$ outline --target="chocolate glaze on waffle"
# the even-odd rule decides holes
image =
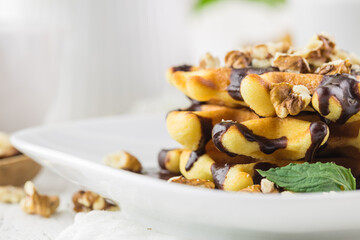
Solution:
[[[310,128],[311,140],[311,144],[306,153],[305,157],[305,161],[310,162],[312,162],[314,158],[315,153],[319,150],[321,144],[326,136],[328,132],[327,129],[327,125],[323,122],[318,121],[320,122],[315,122],[311,123]]]
[[[213,141],[216,147],[221,151],[227,153],[231,156],[234,156],[234,154],[229,152],[222,144],[222,140],[221,139],[223,135],[231,126],[235,126],[238,130],[245,138],[248,142],[257,142],[261,151],[266,154],[270,154],[274,152],[279,149],[284,149],[287,145],[287,137],[284,136],[279,138],[274,139],[270,139],[253,133],[253,131],[248,128],[244,125],[236,122],[222,122],[215,125],[212,132],[213,137]]]
[[[212,120],[209,118],[202,117],[200,116],[196,116],[199,118],[201,126],[201,137],[197,150],[192,152],[187,163],[185,167],[185,170],[188,171],[192,168],[193,164],[197,161],[199,157],[205,153],[205,147],[207,143],[211,138]]]
[[[172,150],[174,149],[163,149],[159,152],[158,157],[158,163],[161,168],[165,170],[166,170],[165,164],[167,160],[167,153]]]
[[[174,72],[181,71],[187,72],[191,71],[192,66],[190,65],[189,65],[183,64],[185,65],[175,66],[177,67],[172,67],[172,71]]]
[[[211,166],[211,171],[213,178],[214,183],[217,189],[223,189],[223,185],[225,181],[226,176],[231,167],[235,165],[236,164],[216,164],[216,163]]]
[[[276,68],[271,67],[269,68],[254,68],[248,67],[250,68],[232,69],[232,71],[230,77],[230,84],[227,89],[228,93],[232,98],[236,100],[243,101],[243,99],[240,92],[240,88],[241,82],[244,77],[249,74],[260,74],[258,75],[268,72],[280,71]]]
[[[318,95],[319,103],[319,110],[321,114],[325,116],[330,113],[329,105],[329,101],[331,97],[335,97],[339,102],[342,108],[341,116],[335,122],[344,124],[350,117],[359,112],[360,108],[360,96],[358,91],[358,87],[359,81],[357,81],[355,77],[347,74],[337,74],[335,75],[324,75],[319,87],[315,90]]]

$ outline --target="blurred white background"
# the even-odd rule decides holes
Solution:
[[[201,55],[210,51],[222,59],[226,52],[242,45],[278,39],[288,32],[292,32],[296,42],[304,43],[312,34],[326,30],[339,39],[339,45],[359,53],[360,34],[355,25],[360,19],[356,13],[360,8],[360,2],[353,0],[336,1],[332,0],[289,0],[286,5],[272,7],[263,3],[235,0],[223,0],[205,7],[199,11],[193,10],[194,0],[0,0],[0,105],[2,116],[0,120],[0,129],[9,132],[33,125],[132,112],[156,112],[169,110],[186,104],[185,98],[168,84],[164,76],[167,67],[185,63],[196,64]]]

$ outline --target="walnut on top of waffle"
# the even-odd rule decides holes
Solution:
[[[308,44],[304,48],[298,49],[293,48],[290,41],[281,41],[277,43],[270,43],[257,45],[239,50],[230,51],[225,58],[225,66],[234,68],[255,67],[265,68],[268,67],[276,67],[281,71],[301,73],[314,73],[324,75],[339,73],[349,73],[352,69],[352,65],[360,65],[360,58],[351,53],[338,49],[332,37],[325,33],[321,33],[312,37]]]

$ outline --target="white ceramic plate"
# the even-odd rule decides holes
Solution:
[[[164,115],[128,116],[86,120],[78,122],[33,128],[20,131],[14,134],[11,140],[14,145],[44,166],[49,168],[67,179],[119,202],[122,209],[130,218],[160,231],[188,237],[192,239],[275,239],[360,239],[360,192],[356,191],[330,194],[329,193],[280,195],[247,194],[204,189],[176,184],[170,184],[163,180],[107,167],[102,162],[103,156],[110,152],[125,149],[138,157],[146,168],[157,168],[157,154],[160,149],[178,146],[167,135]]]

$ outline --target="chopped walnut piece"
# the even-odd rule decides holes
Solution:
[[[5,133],[1,132],[0,133],[0,158],[10,157],[15,155],[19,153],[12,145],[10,142],[9,135]]]
[[[335,61],[323,64],[322,66],[317,69],[315,73],[323,75],[329,75],[340,74],[344,73],[349,74],[351,73],[351,69],[352,65],[349,60],[337,60]]]
[[[23,189],[18,187],[10,186],[0,186],[0,202],[5,203],[18,203],[25,197],[25,193]]]
[[[267,68],[271,66],[271,60],[269,59],[255,59],[255,57],[252,61],[252,66],[256,68]]]
[[[268,45],[264,44],[260,44],[255,46],[251,49],[251,54],[252,58],[261,59],[269,59],[273,57],[273,55],[269,52],[269,48]]]
[[[193,186],[207,188],[213,189],[215,188],[215,184],[212,182],[208,180],[196,179],[187,179],[182,176],[176,176],[178,177],[173,177],[168,180],[168,182],[171,182],[183,184]]]
[[[23,211],[30,214],[37,214],[47,218],[49,217],[55,212],[59,205],[59,198],[56,196],[52,196],[40,195],[37,191],[34,184],[30,181],[27,181],[24,186],[25,193],[26,195],[24,199],[23,198],[20,204]]]
[[[225,64],[227,67],[238,68],[243,68],[248,67],[251,63],[252,59],[250,53],[243,51],[233,50],[235,51],[228,52],[226,56],[225,57]]]
[[[297,85],[293,86],[293,85],[286,83],[278,83],[280,84],[275,84],[272,88],[270,92],[270,98],[273,105],[275,109],[277,116],[281,118],[285,118],[288,114],[292,115],[296,115],[306,108],[309,104],[311,100],[310,92],[305,86],[301,85]]]
[[[261,192],[266,193],[264,194],[271,193],[278,193],[278,191],[275,187],[275,184],[267,179],[265,178],[263,178],[260,183],[261,187]]]
[[[304,57],[309,63],[310,64],[316,67],[320,66],[324,63],[329,61],[332,54],[335,48],[335,43],[330,36],[328,36],[325,34],[321,34],[319,35],[315,35],[310,41],[307,46],[303,49],[294,53],[295,55],[299,55]]]
[[[140,173],[142,169],[142,165],[136,157],[125,151],[119,151],[119,152],[108,154],[104,159],[104,163],[109,166],[116,168],[130,171],[138,173]]]
[[[331,61],[342,60],[349,60],[351,64],[356,65],[360,65],[360,57],[353,53],[350,53],[346,51],[339,49],[335,49],[332,55],[331,56]]]
[[[203,69],[210,69],[219,68],[220,66],[220,62],[219,58],[215,57],[213,57],[210,53],[206,53],[201,59],[200,62],[199,67]]]
[[[243,192],[256,193],[261,193],[261,189],[260,185],[256,184],[257,185],[252,185],[245,188],[239,191],[239,192]]]
[[[72,200],[74,204],[74,206],[73,210],[76,212],[88,212],[94,210],[102,210],[115,211],[119,210],[119,207],[114,203],[111,200],[104,198],[97,194],[93,192],[89,191],[78,191],[73,195]]]
[[[299,73],[308,73],[310,72],[310,68],[308,63],[306,59],[301,56],[299,56],[291,54],[277,53],[273,61],[272,66],[275,67],[279,68],[280,71],[285,71]]]

